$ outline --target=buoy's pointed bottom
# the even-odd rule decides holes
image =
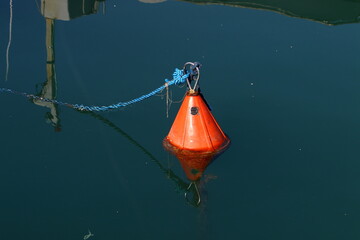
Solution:
[[[171,143],[166,137],[163,141],[164,148],[177,157],[188,179],[192,181],[196,181],[201,178],[203,173],[209,164],[225,151],[230,145],[230,139],[227,138],[225,142],[217,150],[211,151],[197,151],[186,149],[181,149],[171,144]]]

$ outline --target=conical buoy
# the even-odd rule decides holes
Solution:
[[[211,112],[203,97],[199,92],[189,91],[186,95],[172,126],[168,134],[165,138],[163,142],[164,147],[175,155],[177,156],[188,178],[194,181],[200,178],[205,169],[215,157],[229,146],[230,140],[224,133],[216,121]]]

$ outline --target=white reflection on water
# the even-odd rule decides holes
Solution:
[[[6,72],[5,81],[9,80],[8,79],[9,67],[9,54],[12,38],[12,15],[13,17],[12,10],[12,0],[10,0],[9,3],[10,12],[9,25],[9,38],[7,47],[6,52]]]
[[[86,240],[93,236],[94,236],[94,233],[93,235],[89,229],[88,230],[88,234],[84,235],[83,239]]]

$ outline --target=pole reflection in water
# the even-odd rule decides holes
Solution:
[[[52,19],[46,18],[46,49],[47,53],[46,70],[47,74],[46,81],[42,85],[40,92],[36,95],[43,98],[52,99],[52,100],[56,99],[56,95],[57,85],[56,80],[55,61],[54,38],[54,20]],[[59,114],[58,106],[56,104],[49,102],[45,102],[38,99],[32,99],[33,103],[40,106],[49,108],[51,110],[46,115],[46,120],[54,127],[55,131],[60,131],[61,129]]]
[[[13,10],[13,5],[12,0],[10,0],[9,3],[9,8],[10,12],[9,19],[9,33],[8,42],[6,50],[6,70],[5,81],[9,80],[8,79],[9,70],[10,64],[9,56],[10,52],[10,48],[12,40],[12,28]]]
[[[47,54],[46,65],[46,81],[40,85],[42,89],[39,89],[37,96],[47,99],[55,100],[56,98],[57,86],[55,64],[55,41],[54,37],[55,31],[55,20],[59,20],[68,21],[74,18],[95,13],[97,13],[100,0],[41,0],[41,14],[44,16],[46,24],[46,50]],[[49,108],[50,112],[46,113],[46,121],[52,125],[56,131],[60,131],[61,129],[58,105],[51,102],[43,101],[40,99],[32,99],[32,102],[36,105]],[[8,68],[6,73],[8,75]]]

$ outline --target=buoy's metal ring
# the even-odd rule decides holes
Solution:
[[[194,78],[193,80],[195,81],[194,87],[191,87],[191,85],[188,77],[187,82],[187,84],[190,90],[191,91],[195,91],[195,90],[197,87],[200,76],[200,70],[198,66],[196,66],[196,64],[192,62],[186,62],[184,65],[183,70],[186,70],[186,68],[188,65],[195,66],[195,69],[197,74]]]

